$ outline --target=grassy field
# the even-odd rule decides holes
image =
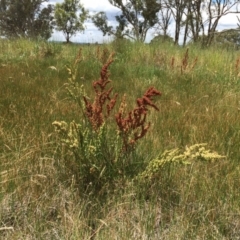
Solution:
[[[185,48],[164,44],[150,45],[123,43],[84,46],[39,42],[31,42],[24,40],[11,41],[1,40],[0,47],[0,239],[167,239],[240,239],[240,166],[240,52],[221,49],[202,49],[192,46]],[[118,130],[115,117],[125,105],[125,117],[130,112],[144,118],[144,111],[137,112],[136,100],[141,98],[151,86],[163,95],[154,97],[153,101],[143,103],[143,108],[147,106],[145,122],[135,126],[132,119],[124,128]],[[97,113],[99,98],[113,87],[106,97],[114,100],[114,93],[118,94],[116,104],[109,117],[104,116],[103,122],[99,128],[95,125],[99,115],[86,115],[93,113],[107,115],[102,110]],[[103,86],[103,93],[94,91],[92,83],[97,80],[108,81],[112,81]],[[142,136],[131,145],[136,132]],[[140,127],[148,126],[149,121],[150,126],[144,135]],[[90,111],[86,112],[87,101]],[[111,62],[111,53],[115,53]]]

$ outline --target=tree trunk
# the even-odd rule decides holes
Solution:
[[[70,33],[68,31],[66,37],[66,42],[69,43],[70,41]]]

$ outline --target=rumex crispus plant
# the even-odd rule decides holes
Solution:
[[[177,67],[180,67],[181,73],[181,74],[192,71],[196,65],[198,60],[198,58],[196,57],[193,62],[194,63],[190,63],[189,56],[189,49],[187,48],[185,53],[182,59],[181,64],[181,65]],[[171,62],[171,68],[174,69],[176,64],[175,65],[176,60],[175,57],[172,57]]]
[[[116,101],[118,94],[115,94],[113,98],[111,97],[111,93],[113,89],[113,87],[107,89],[107,85],[111,82],[108,78],[109,78],[109,74],[108,69],[110,65],[113,61],[113,55],[115,54],[111,54],[109,58],[102,68],[100,75],[101,76],[99,80],[93,82],[93,86],[95,94],[95,97],[93,103],[92,103],[88,100],[86,96],[83,96],[83,97],[85,104],[85,113],[94,130],[98,130],[103,124],[106,118],[110,116],[110,114],[116,103]]]
[[[158,111],[158,108],[153,101],[153,98],[162,94],[153,87],[149,88],[142,97],[137,99],[137,106],[124,117],[126,108],[125,98],[123,98],[118,111],[115,115],[115,118],[111,116],[115,107],[118,95],[117,93],[113,95],[113,87],[108,87],[111,82],[109,78],[109,67],[113,62],[114,53],[111,54],[106,62],[102,67],[99,80],[93,81],[94,96],[92,101],[87,95],[84,86],[79,84],[77,80],[77,65],[81,60],[81,50],[72,67],[68,67],[69,77],[68,82],[66,86],[71,98],[79,105],[82,111],[82,115],[80,123],[73,121],[69,124],[63,121],[58,121],[52,122],[56,130],[60,135],[63,149],[62,154],[64,165],[69,176],[74,176],[76,183],[81,190],[89,191],[95,194],[102,194],[114,187],[118,181],[123,181],[129,173],[127,169],[131,169],[132,161],[128,161],[135,148],[137,141],[145,136],[151,124],[146,122],[150,106]]]
[[[159,111],[158,107],[153,103],[153,97],[157,96],[161,96],[161,93],[153,87],[150,87],[145,93],[142,98],[138,98],[137,101],[137,106],[131,111],[130,111],[126,117],[123,116],[126,105],[125,102],[125,95],[124,97],[121,104],[120,108],[117,114],[116,115],[116,121],[119,129],[119,133],[123,140],[124,148],[125,151],[129,151],[135,144],[138,139],[140,139],[145,136],[150,126],[150,122],[146,124],[146,120],[148,111],[149,109],[147,108],[151,107],[158,111]]]

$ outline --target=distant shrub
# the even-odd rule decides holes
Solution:
[[[169,43],[174,43],[174,42],[173,38],[168,35],[159,35],[155,36],[151,41],[150,44],[154,44]]]

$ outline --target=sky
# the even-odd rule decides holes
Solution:
[[[81,0],[81,2],[87,10],[91,13],[96,13],[100,11],[104,11],[107,15],[109,20],[109,25],[116,26],[115,16],[121,13],[119,9],[111,5],[108,0]],[[77,35],[72,37],[71,40],[73,42],[90,43],[94,43],[96,42],[100,43],[104,42],[108,42],[112,40],[112,38],[108,36],[103,36],[102,32],[97,29],[94,24],[89,21],[84,24],[86,28],[83,33],[77,33]],[[236,14],[230,14],[223,17],[220,21],[217,30],[220,31],[224,29],[229,29],[237,27],[237,19]],[[59,32],[54,32],[50,40],[59,41],[65,41],[63,33]],[[146,42],[150,42],[154,35],[154,31],[150,31],[147,35]],[[172,37],[174,34],[174,23],[173,21],[169,28],[169,33]],[[49,4],[61,3],[64,1],[62,0],[49,0]],[[240,14],[237,15],[240,17]]]

